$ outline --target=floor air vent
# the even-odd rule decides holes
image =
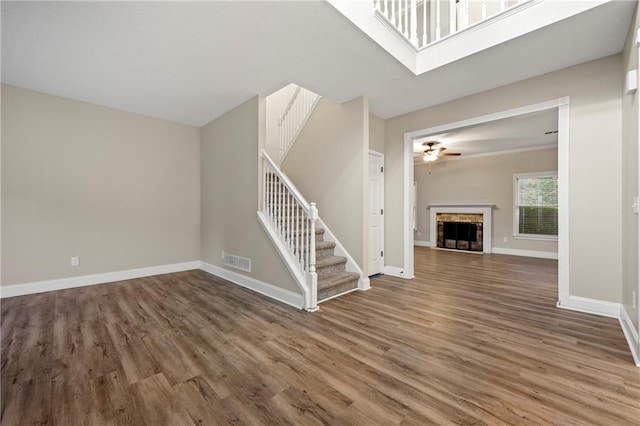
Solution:
[[[251,259],[237,256],[224,253],[224,265],[230,267],[241,270],[247,272],[251,272]]]

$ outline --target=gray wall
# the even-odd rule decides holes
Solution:
[[[264,100],[256,97],[230,111],[201,128],[201,156],[202,184],[201,188],[202,218],[201,224],[202,246],[201,252],[203,261],[224,268],[221,251],[252,259],[252,271],[249,275],[254,278],[294,292],[301,293],[257,219],[258,201],[258,148],[264,145],[264,129],[260,129],[259,122],[264,126]],[[232,270],[238,273],[245,274],[240,270]]]
[[[199,132],[197,128],[3,85],[2,96],[2,285],[8,285],[198,260],[200,256],[200,189]],[[80,267],[70,267],[71,256],[80,256]]]
[[[638,216],[632,210],[633,198],[638,195],[638,93],[631,95],[622,95],[622,102],[623,113],[622,122],[623,140],[622,145],[622,172],[623,176],[622,199],[622,217],[623,231],[622,236],[623,272],[622,302],[635,327],[638,331],[638,309],[632,307],[632,293],[636,291],[636,301],[637,303],[638,285]],[[637,10],[627,38],[623,52],[622,78],[626,78],[627,70],[638,69],[638,49],[635,45],[636,30],[640,25]]]
[[[377,152],[384,153],[385,147],[385,136],[384,131],[385,122],[384,120],[372,114],[369,114],[369,149]]]
[[[417,229],[415,240],[430,241],[430,217],[426,206],[430,204],[496,204],[493,212],[492,243],[493,247],[501,248],[550,252],[557,252],[557,242],[516,239],[513,238],[514,203],[513,198],[513,175],[519,173],[557,171],[557,148],[482,157],[445,161],[437,161],[431,165],[431,175],[427,164],[415,165],[414,180],[417,184]],[[507,242],[502,241],[507,237]]]
[[[368,203],[368,179],[369,119],[367,100],[361,97],[339,106],[324,97],[319,103],[282,164],[282,169],[290,178],[309,202],[316,202],[321,217],[366,274],[367,265],[363,262],[367,241],[365,207]]]
[[[622,228],[619,224],[622,216],[621,135],[622,109],[621,95],[622,87],[622,55],[615,55],[569,68],[386,120],[385,125],[385,162],[387,166],[385,178],[385,242],[386,264],[401,267],[403,263],[403,137],[405,132],[418,130],[568,96],[571,96],[570,115],[569,193],[570,213],[570,290],[572,295],[620,303],[622,294]],[[595,226],[610,217],[613,227]]]

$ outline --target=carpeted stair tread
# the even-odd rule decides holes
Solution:
[[[359,275],[354,273],[344,272],[325,280],[319,280],[318,285],[318,301],[321,302],[332,297],[356,290],[358,286]]]
[[[357,281],[360,279],[359,274],[346,271],[342,273],[325,279],[318,280],[318,289],[319,291],[350,282],[355,280],[355,286],[357,286]]]
[[[316,243],[316,250],[328,249],[335,248],[335,243],[328,241],[322,241]]]
[[[316,261],[316,269],[324,267],[327,267],[346,263],[347,259],[345,257],[339,256],[330,256],[326,258],[319,260]]]

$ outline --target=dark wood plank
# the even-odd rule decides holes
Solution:
[[[1,425],[38,424],[147,424],[151,425],[232,424],[288,425],[340,424],[369,425],[486,424],[640,425],[640,369],[635,367],[617,320],[557,309],[557,261],[494,255],[474,255],[416,248],[416,278],[410,281],[384,276],[373,280],[371,291],[354,293],[323,303],[319,312],[311,314],[288,307],[198,270],[2,300],[1,313],[2,404],[0,418]]]

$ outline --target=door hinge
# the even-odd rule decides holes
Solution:
[[[385,252],[381,251],[381,255],[379,256],[383,257],[383,253]]]
[[[384,171],[384,167],[382,165],[380,169],[381,173],[385,172]]]
[[[384,213],[383,209],[381,209],[381,213],[379,214],[383,215],[383,211]]]

